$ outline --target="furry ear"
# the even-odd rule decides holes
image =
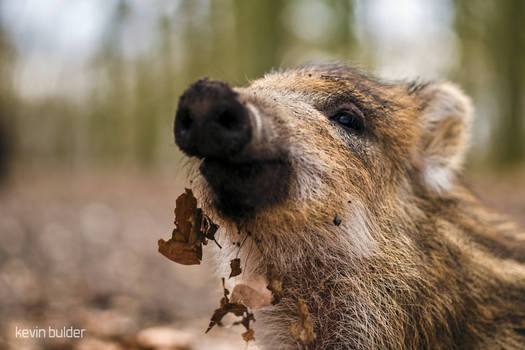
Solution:
[[[472,120],[473,110],[470,99],[456,86],[450,83],[430,84],[418,92],[424,105],[421,117],[421,135],[417,158],[421,176],[423,182],[428,189],[440,193],[445,193],[452,189],[456,174],[462,166],[469,139],[469,128]]]

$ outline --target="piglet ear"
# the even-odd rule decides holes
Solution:
[[[429,190],[440,193],[445,193],[452,189],[457,173],[462,166],[469,139],[469,130],[473,114],[473,109],[470,99],[456,86],[450,83],[429,84],[418,92],[424,105],[421,116],[421,128],[417,159],[421,178],[424,184]]]

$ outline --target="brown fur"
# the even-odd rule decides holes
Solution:
[[[469,100],[455,87],[447,83],[417,84],[380,82],[345,66],[312,66],[270,74],[246,87],[235,89],[241,101],[248,106],[260,124],[249,147],[258,156],[278,155],[286,158],[291,170],[286,198],[243,219],[232,219],[215,210],[211,189],[198,170],[200,160],[194,159],[190,180],[200,203],[221,226],[220,237],[222,241],[239,242],[249,235],[240,250],[245,279],[252,272],[264,273],[268,263],[273,263],[283,277],[287,294],[277,305],[266,307],[256,313],[256,339],[266,349],[293,349],[298,347],[289,334],[289,326],[297,319],[296,302],[299,297],[307,301],[317,337],[310,349],[524,349],[525,342],[525,240],[516,227],[483,208],[457,179],[467,142],[471,111]],[[353,103],[365,116],[364,135],[352,134],[326,117],[342,103]],[[218,257],[226,269],[237,248],[223,248]],[[332,222],[336,214],[342,221],[338,227]]]

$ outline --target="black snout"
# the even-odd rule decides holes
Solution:
[[[227,159],[241,152],[251,139],[252,131],[248,109],[238,100],[237,94],[225,82],[214,81],[204,78],[193,83],[181,96],[175,118],[174,129],[176,144],[189,156],[205,157]]]

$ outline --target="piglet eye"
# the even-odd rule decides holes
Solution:
[[[335,121],[346,128],[353,130],[358,133],[362,133],[364,130],[364,125],[363,118],[354,111],[345,110],[341,110],[336,113],[331,119]]]

